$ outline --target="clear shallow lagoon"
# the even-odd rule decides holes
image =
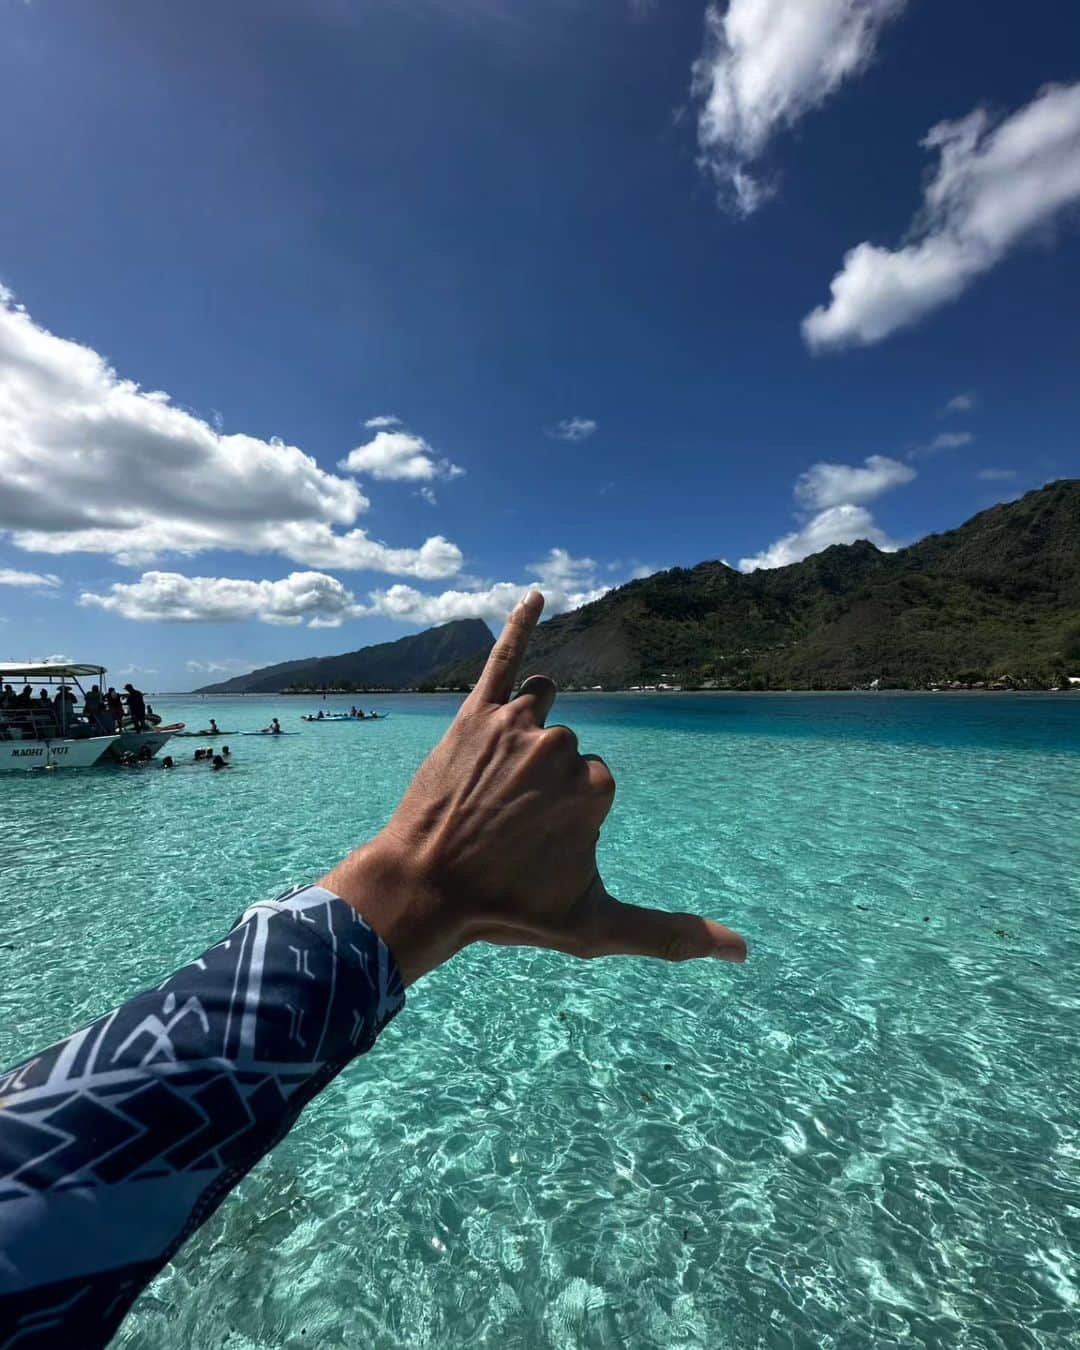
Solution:
[[[140,1300],[116,1342],[126,1347],[539,1347],[1068,1346],[1080,1332],[1080,696],[769,695],[564,698],[559,712],[614,769],[620,792],[601,847],[606,881],[623,898],[707,912],[741,929],[752,953],[746,966],[577,963],[545,953],[474,948],[421,983],[375,1050],[336,1081]],[[453,698],[377,698],[394,716],[386,724],[304,727],[299,699],[154,700],[166,716],[248,730],[276,713],[298,735],[275,741],[228,736],[236,767],[9,775],[0,780],[4,919],[0,934],[0,1064],[13,1061],[157,979],[219,937],[246,903],[315,875],[379,826],[457,705]],[[188,760],[199,741],[171,745]]]

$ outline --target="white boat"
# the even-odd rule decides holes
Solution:
[[[151,725],[139,733],[128,724],[117,730],[112,721],[94,727],[86,716],[75,713],[75,705],[86,700],[80,680],[93,677],[101,688],[105,683],[106,668],[96,665],[64,662],[10,663],[0,663],[0,686],[11,686],[16,695],[15,683],[39,685],[62,693],[58,702],[37,698],[0,708],[0,772],[65,767],[89,767],[110,756],[117,757],[128,752],[154,755],[183,724],[169,726]],[[77,690],[82,699],[77,699],[72,690]]]

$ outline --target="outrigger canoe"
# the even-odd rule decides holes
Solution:
[[[301,720],[311,723],[336,722],[367,722],[377,720],[386,720],[390,714],[373,714],[362,717],[345,714],[338,714],[324,714],[321,718],[317,715],[301,715]]]

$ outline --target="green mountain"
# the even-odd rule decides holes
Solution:
[[[589,605],[540,625],[527,657],[527,671],[550,673],[561,685],[620,687],[657,682],[709,687],[845,689],[879,680],[883,687],[924,687],[933,683],[1007,681],[1044,688],[1064,674],[1080,675],[1080,480],[1062,480],[978,514],[962,526],[887,554],[866,541],[834,546],[793,565],[744,575],[717,561],[666,571],[622,586]],[[481,661],[475,657],[440,671],[440,683],[475,680]]]
[[[462,619],[389,643],[378,644],[340,655],[291,661],[269,666],[226,681],[206,686],[193,692],[214,694],[273,693],[292,688],[320,688],[338,686],[349,688],[405,688],[427,683],[437,670],[468,657],[477,656],[482,660],[493,643],[491,632],[481,619]]]

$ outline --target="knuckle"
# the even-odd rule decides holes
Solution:
[[[544,743],[549,750],[556,753],[577,752],[578,746],[578,739],[575,733],[569,728],[563,725],[554,725],[544,731],[543,736]]]

